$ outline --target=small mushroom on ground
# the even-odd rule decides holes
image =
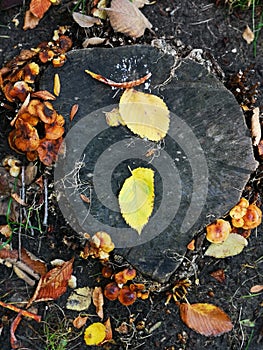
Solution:
[[[136,292],[131,290],[128,286],[124,286],[120,291],[118,297],[118,301],[119,299],[120,303],[126,306],[132,305],[136,300],[137,298]]]
[[[17,119],[16,123],[15,124],[15,131],[14,144],[17,149],[22,151],[25,152],[33,151],[37,149],[39,145],[39,136],[37,130],[30,124],[26,122],[25,122],[21,119]]]
[[[255,228],[260,225],[260,224],[262,220],[262,211],[254,204],[250,204],[245,215],[243,216],[244,224],[242,228],[246,230],[252,229]]]
[[[104,294],[106,298],[112,301],[117,299],[119,295],[120,289],[116,283],[115,282],[111,282],[106,285],[104,289]]]
[[[231,231],[231,226],[229,222],[222,219],[218,219],[213,223],[207,226],[206,229],[207,234],[206,235],[206,239],[212,243],[221,243],[225,241],[228,237]]]

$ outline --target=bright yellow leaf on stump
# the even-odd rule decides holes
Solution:
[[[150,94],[137,91],[133,89],[126,89],[120,99],[119,108],[120,115],[127,126],[132,132],[143,138],[145,137],[152,141],[158,141],[164,138],[168,132],[170,119],[169,118],[169,110],[163,100],[157,96]]]
[[[124,219],[128,225],[136,230],[140,235],[143,228],[147,223],[151,214],[152,214],[154,202],[154,170],[147,168],[138,168],[131,171],[132,175],[126,179],[121,190],[119,194],[119,203],[122,215]]]
[[[84,335],[84,339],[86,344],[89,345],[97,345],[101,343],[105,338],[106,334],[106,328],[103,323],[97,322],[90,325],[90,326],[86,328]]]

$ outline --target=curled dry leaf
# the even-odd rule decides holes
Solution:
[[[90,16],[85,15],[77,12],[73,12],[72,16],[73,16],[74,21],[81,27],[86,28],[92,27],[95,24],[100,25],[102,24],[101,19]]]
[[[223,310],[216,306],[211,304],[203,303],[190,304],[182,303],[180,306],[180,315],[183,321],[188,327],[201,334],[207,336],[218,336],[224,333],[231,331],[233,327],[233,324],[228,316]]]
[[[23,30],[34,29],[38,24],[40,20],[41,19],[35,16],[34,16],[30,10],[29,10],[25,12],[24,23]]]
[[[106,38],[94,37],[89,38],[85,39],[83,43],[82,44],[83,48],[86,48],[91,45],[94,46],[102,44],[105,42]]]
[[[71,109],[70,114],[70,121],[72,121],[77,113],[78,111],[79,106],[78,104],[74,104]]]
[[[48,100],[56,100],[56,97],[52,94],[46,90],[39,90],[41,91],[33,92],[32,91],[31,96],[37,98],[39,98],[45,101]]]
[[[110,8],[106,9],[112,27],[116,32],[120,32],[134,38],[138,38],[142,36],[147,27],[151,31],[152,25],[148,20],[142,13],[133,3],[128,0],[112,0]]]
[[[259,116],[260,116],[260,112],[259,107],[257,107],[253,109],[253,114],[251,120],[251,134],[253,142],[253,145],[256,146],[258,145],[261,139],[261,126]]]
[[[248,43],[246,44],[251,44],[254,40],[255,37],[253,32],[248,25],[247,25],[242,35],[243,39]]]
[[[137,91],[133,89],[126,89],[122,95],[120,100],[119,107],[120,114],[127,127],[134,133],[138,135],[142,138],[146,138],[152,141],[159,141],[165,137],[168,131],[170,121],[168,108],[164,101],[156,95],[149,94]]]
[[[49,0],[31,0],[30,5],[30,10],[32,14],[40,19],[42,18],[47,11],[51,5],[51,1]]]
[[[101,287],[95,287],[93,291],[92,297],[93,303],[94,304],[96,308],[96,312],[98,316],[99,316],[102,320],[104,316],[103,307],[104,303],[104,299]]]
[[[104,325],[106,329],[106,334],[104,339],[102,343],[103,344],[111,340],[112,338],[113,337],[111,324],[110,317],[107,317],[109,318],[105,321]]]
[[[72,258],[71,260],[66,262],[60,266],[54,268],[48,272],[43,276],[41,278],[36,289],[34,294],[27,304],[27,308],[35,301],[42,301],[53,300],[58,298],[65,293],[68,285],[68,282],[72,274],[73,268],[73,263],[74,259]]]

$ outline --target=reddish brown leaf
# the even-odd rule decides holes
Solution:
[[[107,317],[109,318],[105,321],[104,325],[106,329],[106,334],[105,338],[101,344],[101,345],[111,340],[112,338],[113,337],[111,324],[110,317]]]
[[[32,14],[40,19],[42,18],[51,5],[51,4],[50,0],[31,0],[30,6],[30,10]]]
[[[86,203],[90,204],[90,199],[83,194],[80,194],[80,198]]]
[[[99,74],[94,73],[89,70],[85,70],[85,72],[91,76],[93,78],[97,80],[113,87],[122,88],[128,89],[142,84],[151,77],[152,74],[150,73],[138,79],[133,81],[121,82],[116,82],[109,79]]]
[[[225,281],[225,274],[223,269],[219,269],[215,271],[210,274],[213,277],[220,283],[224,283]]]
[[[70,114],[70,121],[72,121],[76,114],[78,110],[79,106],[78,104],[74,104],[71,109]]]
[[[35,92],[31,93],[32,98],[33,97],[40,98],[44,100],[56,100],[56,97],[48,91],[46,90],[42,90]]]
[[[99,316],[102,320],[104,316],[103,307],[104,303],[104,299],[101,287],[95,287],[93,293],[92,297],[93,303],[94,304],[96,308],[96,312],[98,316]]]
[[[58,266],[49,271],[46,275],[42,276],[40,280],[33,296],[29,301],[27,305],[27,309],[34,301],[42,301],[53,300],[58,298],[65,293],[68,285],[68,282],[71,276],[73,269],[73,265],[74,257],[69,261],[64,263],[60,266]]]
[[[183,321],[188,327],[201,334],[207,336],[218,336],[224,333],[232,330],[233,325],[230,319],[226,313],[218,307],[214,305],[206,303],[189,304],[183,303],[180,306],[180,315]]]
[[[23,30],[31,29],[35,28],[38,24],[40,19],[34,15],[32,13],[29,9],[25,14]]]
[[[23,262],[24,263],[28,266],[35,272],[39,274],[40,276],[44,276],[47,272],[47,270],[45,262],[41,260],[28,251],[26,249],[22,248],[21,253],[21,258]]]

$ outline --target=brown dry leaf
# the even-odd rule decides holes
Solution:
[[[35,272],[39,274],[40,276],[44,276],[47,272],[47,270],[46,263],[27,250],[23,248],[22,247],[21,254],[21,260],[29,267]]]
[[[74,257],[71,260],[64,263],[60,266],[56,267],[51,270],[46,274],[42,276],[39,282],[34,294],[27,304],[27,308],[35,301],[42,301],[53,300],[58,298],[65,293],[68,285],[68,282],[72,274],[73,269],[73,265]]]
[[[104,316],[103,307],[104,303],[104,299],[102,289],[101,287],[95,287],[93,291],[92,297],[93,303],[94,304],[96,308],[96,312],[98,316],[99,316],[102,320]]]
[[[109,318],[105,321],[104,325],[106,329],[106,334],[105,338],[101,344],[103,344],[113,339],[111,338],[113,337],[111,324],[110,317],[107,317]]]
[[[46,90],[42,90],[35,92],[31,93],[31,96],[34,97],[42,99],[46,101],[47,100],[56,100],[56,97],[48,91]]]
[[[223,269],[219,269],[215,271],[209,274],[214,278],[220,283],[224,283],[225,281],[225,273]]]
[[[263,285],[253,285],[255,286],[251,287],[250,292],[253,293],[258,293],[263,291]]]
[[[38,169],[36,165],[32,162],[30,162],[26,168],[25,171],[25,183],[26,185],[30,185],[33,182],[36,177]]]
[[[11,196],[16,202],[23,206],[27,206],[27,203],[23,201],[21,197],[16,193],[12,193]]]
[[[151,4],[149,0],[132,0],[132,2],[137,8],[141,8],[145,6],[143,5],[149,5]]]
[[[261,127],[260,120],[259,115],[260,117],[260,111],[259,107],[257,107],[253,109],[253,114],[251,120],[251,134],[254,146],[258,146],[259,143],[261,139]]]
[[[73,326],[78,329],[79,329],[85,325],[88,318],[88,316],[80,316],[80,315],[76,317],[73,321]]]
[[[218,336],[224,333],[232,330],[233,326],[232,322],[228,316],[223,310],[216,306],[211,304],[205,303],[201,303],[191,304],[182,303],[180,306],[180,315],[183,321],[188,327],[201,334],[207,336]]]
[[[79,106],[78,104],[74,104],[71,109],[70,114],[70,121],[72,121],[77,113]]]
[[[147,27],[151,31],[152,25],[148,20],[136,6],[128,0],[112,0],[111,7],[106,9],[112,27],[116,32],[120,32],[134,38],[138,38],[142,36]]]
[[[47,11],[51,5],[51,1],[49,0],[31,0],[30,6],[30,10],[32,14],[40,19],[42,18]]]
[[[254,37],[255,37],[253,32],[248,25],[247,25],[242,35],[243,39],[248,43],[246,44],[250,44],[254,41]]]
[[[80,198],[84,201],[83,202],[90,204],[90,198],[86,197],[84,194],[80,194]]]
[[[32,14],[30,10],[29,10],[25,12],[24,23],[23,30],[32,29],[34,29],[38,24],[40,20],[41,19],[37,17]]]
[[[59,96],[61,87],[60,81],[59,74],[56,73],[54,76],[54,89],[53,91],[55,96]]]
[[[83,43],[82,44],[83,48],[87,48],[90,45],[94,45],[92,46],[99,45],[105,42],[106,38],[94,37],[92,37],[90,38],[85,39]]]
[[[72,16],[73,16],[74,21],[81,27],[86,28],[92,27],[95,24],[100,25],[102,24],[101,19],[90,16],[85,15],[77,12],[73,12]]]

